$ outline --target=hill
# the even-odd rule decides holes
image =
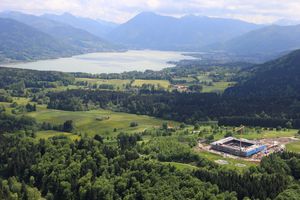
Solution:
[[[76,49],[77,53],[81,53],[101,51],[110,51],[115,49],[115,46],[110,44],[104,40],[84,30],[79,29],[63,23],[32,15],[25,14],[18,12],[5,12],[0,14],[0,17],[13,19],[20,22],[32,27],[51,36],[56,39],[62,41],[75,49]]]
[[[286,97],[292,97],[299,96],[300,92],[300,50],[297,50],[289,54],[278,59],[265,63],[266,64],[257,65],[242,71],[240,79],[240,83],[236,86],[227,90],[225,93],[230,95],[241,96],[249,96],[259,98],[263,97],[264,98],[269,97],[267,98],[277,97],[275,98]]]
[[[0,62],[20,61],[24,61],[35,60],[40,59],[53,58],[61,56],[67,56],[75,53],[75,50],[50,36],[31,27],[11,19],[6,19],[0,18]]]
[[[118,26],[117,24],[110,22],[103,21],[80,17],[75,16],[69,13],[65,13],[61,15],[49,14],[42,15],[42,17],[48,19],[63,23],[89,32],[90,33],[99,37],[103,37],[111,31],[116,27]]]
[[[222,42],[258,28],[259,26],[255,24],[247,23],[242,21],[229,19],[214,18],[194,16],[186,16],[181,18],[177,18],[166,16],[157,15],[157,14],[149,12],[143,12],[133,18],[126,23],[119,26],[110,33],[106,38],[110,40],[132,48],[145,48],[163,50],[199,50],[206,45],[217,42]]]
[[[300,25],[292,26],[281,26],[274,25],[255,30],[240,36],[226,42],[222,45],[219,44],[214,47],[218,50],[223,50],[225,51],[242,55],[250,55],[261,54],[272,55],[294,50],[300,48]]]

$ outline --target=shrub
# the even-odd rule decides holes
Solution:
[[[130,127],[137,127],[138,125],[138,123],[136,122],[131,122],[130,125]]]

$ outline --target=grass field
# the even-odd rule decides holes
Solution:
[[[252,140],[261,139],[275,138],[284,137],[294,137],[297,133],[298,131],[295,129],[289,129],[291,130],[282,131],[268,130],[264,130],[260,133],[258,133],[254,130],[249,132],[250,133],[244,133],[241,135],[236,133],[232,135],[234,136],[232,137],[241,138]],[[214,135],[214,139],[217,140],[224,138],[225,134],[224,132],[222,133],[218,133]]]
[[[140,87],[144,84],[149,84],[157,86],[159,85],[164,88],[166,89],[170,86],[170,82],[166,80],[135,80],[132,85],[133,86]]]
[[[232,82],[214,82],[212,86],[204,86],[202,92],[206,93],[217,92],[224,92],[225,90],[226,89],[236,83]]]
[[[130,83],[130,80],[113,79],[99,79],[83,78],[76,78],[76,81],[86,81],[91,84],[98,84],[98,85],[102,84],[106,84],[113,85],[116,89],[119,88],[121,89],[125,87],[123,86]]]
[[[42,139],[46,139],[56,136],[66,136],[73,140],[79,140],[80,138],[80,136],[72,134],[72,133],[61,132],[53,131],[40,131],[36,133],[36,138],[37,140]]]
[[[76,112],[55,110],[47,109],[44,107],[39,106],[37,112],[28,113],[27,115],[36,118],[40,122],[48,122],[56,124],[60,124],[67,120],[73,120],[75,124],[76,131],[79,133],[85,133],[91,136],[98,134],[105,136],[116,136],[120,132],[126,132],[130,133],[139,132],[161,126],[163,122],[167,121],[147,116],[137,115],[124,113],[114,112],[106,110],[95,110],[83,112]],[[130,122],[137,122],[139,126],[135,127],[130,127]],[[98,121],[97,118],[101,118],[104,117],[109,117],[109,119],[101,121]],[[115,127],[117,130],[116,132],[112,132]],[[172,122],[173,124],[177,122]]]
[[[296,142],[294,142],[286,145],[287,150],[290,151],[298,153],[300,153],[300,141]]]
[[[175,81],[186,81],[187,83],[195,81],[195,78],[191,77],[182,77],[178,78],[174,78]]]
[[[291,129],[293,130],[281,131],[264,131],[261,133],[254,133],[244,134],[239,137],[241,137],[247,139],[264,139],[271,138],[288,137],[293,137],[297,134],[297,130],[295,130]]]
[[[258,164],[251,162],[239,159],[227,158],[229,157],[224,158],[223,156],[215,154],[210,152],[202,151],[201,152],[197,151],[196,151],[200,156],[205,158],[209,160],[214,162],[220,160],[224,160],[228,162],[228,164],[222,165],[221,165],[222,167],[231,169],[236,170],[242,171],[252,166],[256,166]],[[240,164],[245,165],[245,167],[236,166]]]
[[[209,73],[204,73],[202,74],[197,76],[200,81],[212,82],[212,80],[209,76]]]

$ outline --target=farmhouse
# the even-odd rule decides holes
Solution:
[[[219,151],[237,156],[245,157],[249,157],[262,151],[266,149],[266,145],[260,144],[258,144],[254,141],[243,139],[239,139],[231,137],[228,137],[215,142],[211,143],[211,148],[214,150]]]

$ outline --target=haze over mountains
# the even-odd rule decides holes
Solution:
[[[249,23],[237,20],[204,17],[192,16],[186,16],[178,19],[173,17],[157,15],[158,14],[147,12],[143,12],[132,19],[113,30],[110,34],[108,38],[112,41],[125,45],[131,48],[146,48],[162,50],[199,50],[206,45],[217,42],[222,42],[260,27],[259,25]]]
[[[300,48],[300,25],[290,26],[284,26],[273,25],[265,27],[260,29],[249,32],[226,42],[222,44],[216,44],[212,49],[216,50],[220,50],[237,54],[248,55],[263,54],[267,55],[278,54],[294,50]]]
[[[17,12],[7,12],[1,14],[0,17],[13,19],[20,22],[32,27],[51,36],[56,39],[62,41],[73,48],[77,49],[78,53],[82,53],[100,51],[107,51],[113,49],[111,44],[100,38],[82,29],[75,28],[69,25],[61,23],[56,21],[50,20],[45,18],[32,15],[29,15]]]
[[[47,14],[40,16],[30,15],[17,12],[4,12],[0,14],[0,18],[8,18],[19,22],[14,24],[14,26],[25,25],[34,32],[38,31],[47,35],[48,38],[51,38],[52,43],[58,46],[64,45],[60,52],[60,56],[73,55],[91,52],[124,50],[124,48],[131,49],[146,49],[161,50],[184,51],[210,51],[225,52],[240,55],[279,55],[300,48],[300,41],[299,37],[300,29],[300,25],[287,26],[269,25],[259,25],[238,20],[232,19],[213,18],[189,15],[179,18],[164,16],[149,12],[144,12],[139,14],[127,22],[120,25],[109,22],[74,16],[67,13],[61,15]],[[26,45],[30,50],[30,42],[23,37],[19,37],[24,29],[21,28],[19,34],[15,35],[15,41],[20,44]],[[35,53],[27,58],[47,58],[46,54],[35,50]],[[23,56],[12,56],[5,60],[24,60]],[[1,41],[6,41],[7,35],[3,34]],[[48,58],[52,58],[54,54],[49,54]],[[32,45],[36,45],[39,41],[35,41]],[[50,39],[45,39],[45,44]],[[10,52],[12,47],[6,51]]]
[[[111,22],[90,19],[88,18],[78,17],[68,13],[65,13],[61,15],[47,14],[42,15],[42,17],[48,19],[66,24],[89,32],[99,37],[104,37],[116,27],[119,25]]]

